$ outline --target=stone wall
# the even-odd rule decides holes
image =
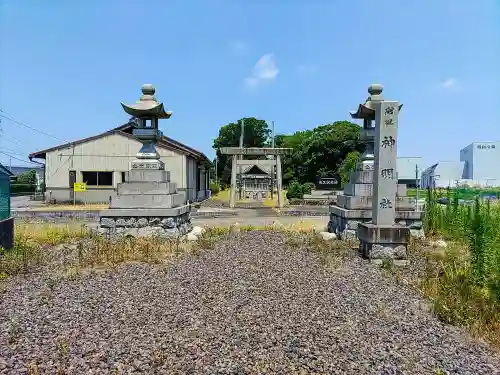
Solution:
[[[187,212],[183,214],[175,217],[135,217],[129,216],[125,217],[107,217],[104,215],[100,217],[100,223],[98,233],[102,235],[119,236],[148,237],[156,236],[168,238],[182,236],[191,231],[193,227],[191,223],[190,214],[191,213]]]

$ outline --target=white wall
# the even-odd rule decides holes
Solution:
[[[95,187],[100,191],[77,193],[77,198],[85,198],[89,201],[107,201],[114,193],[117,183],[122,183],[121,172],[129,171],[129,164],[135,157],[141,146],[140,142],[132,138],[118,134],[112,134],[70,147],[46,153],[46,191],[52,191],[52,197],[61,200],[69,199],[69,170],[76,170],[76,182],[82,182],[82,171],[113,171],[113,187]],[[182,154],[157,146],[157,150],[160,155],[160,159],[165,163],[165,169],[171,171],[171,181],[176,183],[177,187],[181,190],[186,188],[187,159],[191,159]],[[65,192],[59,194],[61,190]]]

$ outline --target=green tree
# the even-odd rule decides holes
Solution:
[[[355,170],[356,167],[361,155],[360,152],[355,150],[348,153],[345,158],[342,162],[339,169],[339,174],[341,181],[342,186],[344,186],[349,180],[350,173]]]
[[[231,167],[231,158],[227,155],[220,154],[220,148],[225,147],[238,147],[239,145],[241,130],[241,118],[238,122],[225,125],[220,128],[218,137],[213,141],[213,147],[216,151],[217,157],[217,172],[221,185],[230,185]],[[265,120],[260,120],[253,117],[248,118],[244,118],[244,132],[243,147],[263,147],[269,145],[269,139],[271,132]],[[246,157],[247,159],[251,159],[253,157]]]
[[[17,176],[17,184],[34,185],[36,185],[36,172],[33,168],[32,170],[28,171]]]
[[[301,183],[314,182],[320,177],[332,177],[338,175],[343,161],[349,153],[355,151],[359,153],[363,151],[365,147],[364,143],[359,140],[360,127],[357,125],[348,121],[338,121],[331,124],[321,125],[311,130],[302,130],[290,135],[280,135],[276,136],[275,141],[277,147],[288,147],[293,148],[293,152],[283,158],[283,164],[284,178],[285,182],[296,180]]]

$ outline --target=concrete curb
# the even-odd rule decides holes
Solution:
[[[99,220],[99,211],[12,211],[11,216],[17,219],[34,219],[43,220],[66,219],[91,220]],[[205,217],[209,218],[211,217],[215,218],[220,217],[233,217],[238,215],[238,212],[203,212],[191,211],[191,217]]]

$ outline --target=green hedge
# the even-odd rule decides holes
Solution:
[[[33,194],[36,190],[36,185],[26,184],[11,184],[11,195],[12,195]]]

